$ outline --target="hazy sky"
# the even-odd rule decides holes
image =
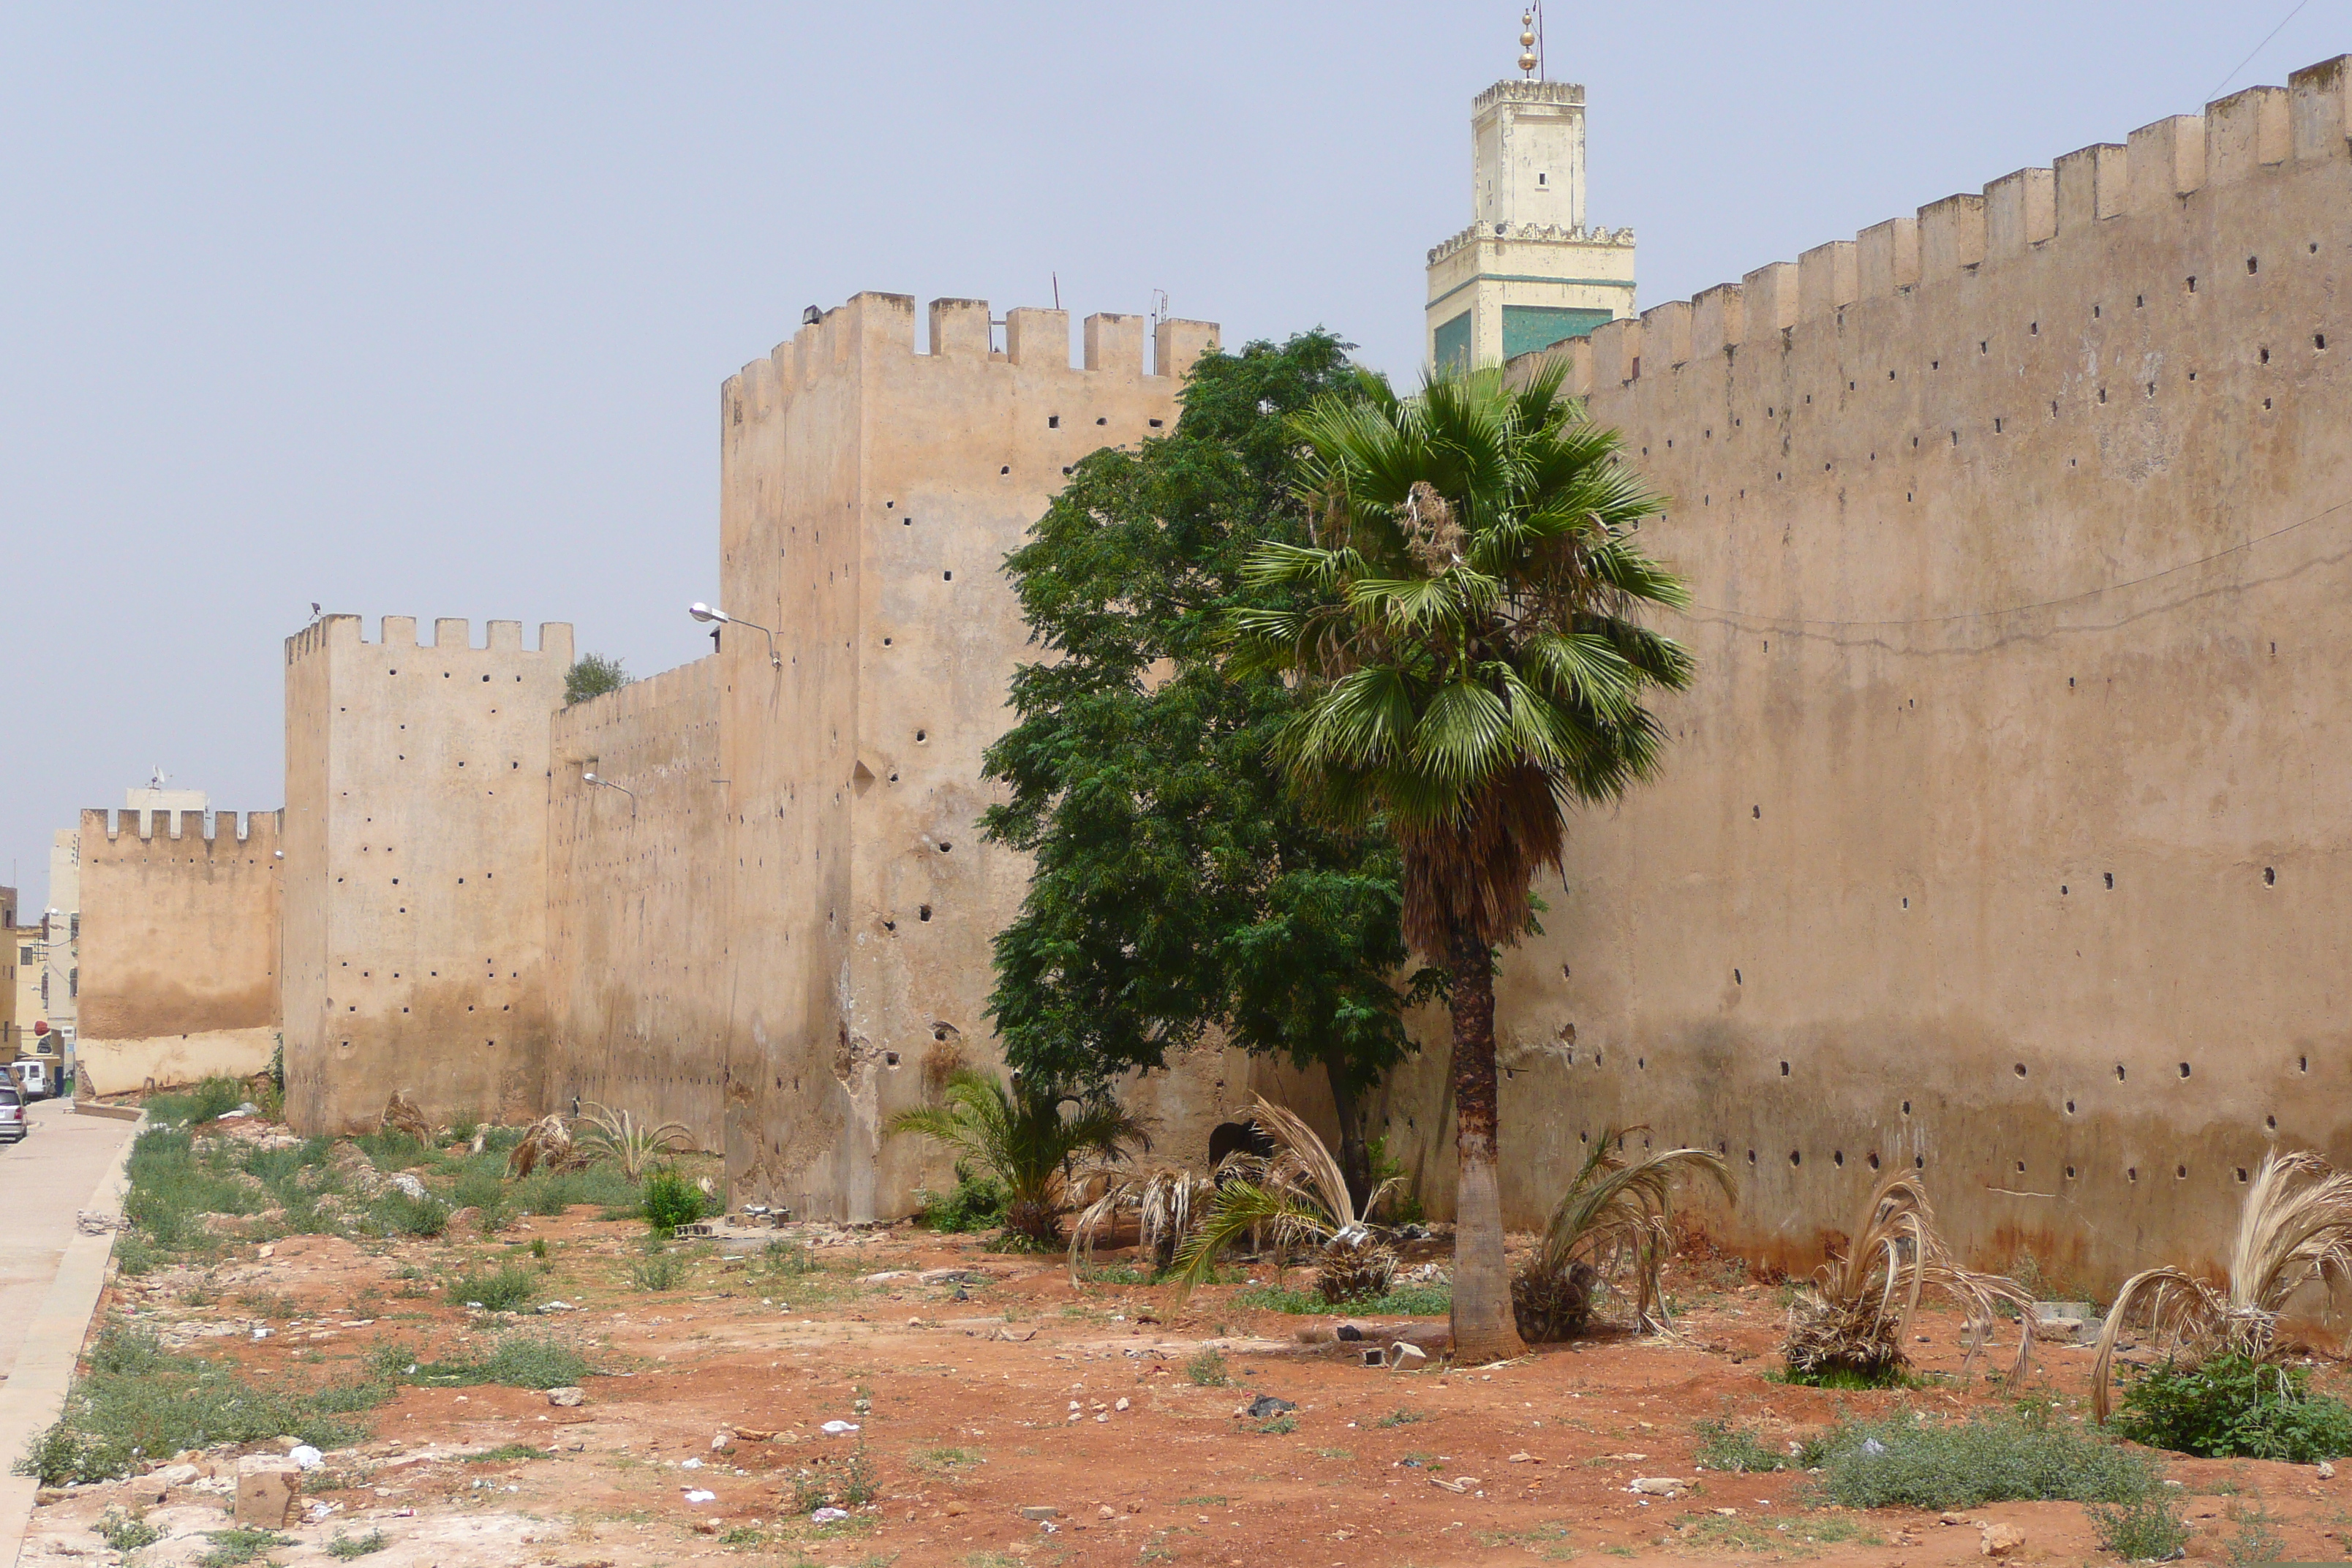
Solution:
[[[868,289],[1045,305],[1140,313],[1163,289],[1177,314],[1221,321],[1228,343],[1328,324],[1393,373],[1416,368],[1425,250],[1468,221],[1470,99],[1515,69],[1517,3],[956,5],[118,6],[18,4],[0,7],[0,851],[37,910],[51,831],[163,768],[226,808],[281,805],[282,641],[310,609],[390,614],[574,621],[580,642],[647,675],[708,650],[682,605],[716,594],[717,387],[795,328],[802,308]],[[1645,308],[2176,111],[2234,89],[2352,48],[2352,0],[2311,0],[2264,46],[2293,3],[1650,4],[1552,7],[1549,74],[1588,84],[1591,222],[1636,228]]]

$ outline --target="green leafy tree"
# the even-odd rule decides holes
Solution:
[[[1589,423],[1548,372],[1517,390],[1491,369],[1434,379],[1411,401],[1368,377],[1354,395],[1325,397],[1292,423],[1315,526],[1313,543],[1264,542],[1252,552],[1245,577],[1255,586],[1301,593],[1307,603],[1235,612],[1236,668],[1280,671],[1297,680],[1304,704],[1283,728],[1276,747],[1290,779],[1338,824],[1388,823],[1403,853],[1403,931],[1416,950],[1443,960],[1451,975],[1452,1083],[1457,1126],[1456,1248],[1453,1325],[1457,1354],[1478,1360],[1516,1352],[1496,1172],[1497,1107],[1493,982],[1495,951],[1528,929],[1536,868],[1559,866],[1569,808],[1614,798],[1656,766],[1664,731],[1642,702],[1648,690],[1686,686],[1693,668],[1685,650],[1633,618],[1646,606],[1685,604],[1683,584],[1636,545],[1633,528],[1664,504],[1617,456],[1617,434]]]
[[[1068,1206],[1066,1184],[1076,1158],[1090,1153],[1113,1163],[1125,1158],[1129,1144],[1149,1148],[1146,1127],[1105,1093],[1070,1094],[1026,1075],[1016,1076],[1011,1089],[995,1078],[966,1068],[949,1076],[941,1104],[902,1111],[887,1125],[887,1133],[919,1133],[948,1145],[993,1177],[1006,1191],[1005,1222],[1010,1229],[1039,1250],[1055,1250],[1063,1244],[1059,1218]]]
[[[635,679],[626,673],[620,659],[590,652],[580,658],[567,671],[565,686],[565,704],[570,706],[618,689]]]
[[[1358,1202],[1373,1185],[1360,1110],[1364,1094],[1406,1050],[1399,856],[1386,836],[1318,821],[1285,785],[1269,748],[1299,700],[1277,677],[1223,668],[1221,638],[1234,607],[1286,604],[1295,593],[1247,589],[1242,573],[1250,550],[1265,539],[1306,540],[1305,514],[1291,483],[1288,416],[1355,379],[1339,342],[1321,331],[1202,359],[1192,372],[1176,429],[1134,451],[1106,449],[1086,458],[1007,567],[1035,640],[1054,656],[1017,671],[1011,692],[1018,721],[987,752],[986,770],[1009,794],[982,819],[985,832],[1034,858],[1022,910],[994,942],[998,984],[990,1005],[1012,1063],[1058,1082],[1097,1082],[1129,1069],[1155,1069],[1214,1029],[1253,1052],[1283,1054],[1328,1076],[1341,1127],[1341,1161]]]

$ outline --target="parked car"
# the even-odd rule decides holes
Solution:
[[[52,1075],[54,1064],[50,1059],[37,1057],[19,1058],[10,1064],[10,1072],[15,1078],[25,1100],[28,1102],[53,1097],[57,1091],[56,1080]]]
[[[27,1131],[24,1098],[13,1080],[0,1085],[0,1142],[16,1142],[22,1141]]]

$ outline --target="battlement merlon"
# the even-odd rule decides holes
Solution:
[[[1586,100],[1584,85],[1578,83],[1507,79],[1498,81],[1476,96],[1473,104],[1474,115],[1505,101],[1560,106],[1583,106]]]
[[[522,621],[494,620],[485,623],[486,642],[478,649],[472,645],[470,621],[461,617],[436,618],[432,642],[419,644],[416,616],[383,616],[377,642],[369,645],[364,638],[362,616],[340,613],[325,616],[285,639],[288,665],[331,648],[369,646],[399,649],[423,647],[446,652],[476,652],[557,658],[568,668],[573,658],[573,629],[571,623],[541,623],[537,647],[524,646]]]
[[[1635,232],[1630,226],[1615,229],[1593,226],[1578,227],[1552,225],[1474,223],[1429,250],[1426,258],[1431,267],[1472,247],[1489,241],[1580,247],[1605,249],[1632,249],[1635,244]]]
[[[927,308],[930,347],[927,355],[917,349],[913,297],[868,290],[820,315],[762,359],[750,362],[721,385],[721,424],[730,426],[766,417],[778,405],[860,353],[891,351],[919,361],[979,361],[1078,374],[1110,375],[1143,379],[1182,378],[1201,354],[1219,347],[1222,331],[1217,323],[1171,318],[1155,323],[1150,367],[1144,367],[1144,317],[1106,312],[1087,316],[1082,324],[1082,355],[1073,364],[1068,311],[1028,307],[1011,308],[1003,318],[1003,348],[992,348],[994,320],[987,300],[942,297]]]
[[[127,807],[85,808],[79,813],[81,841],[85,857],[111,848],[129,849],[119,842],[127,834],[131,843],[151,848],[155,841],[184,841],[190,848],[200,842],[209,854],[233,850],[273,856],[278,846],[283,810],[253,811],[242,814],[228,809],[208,812]]]
[[[1970,194],[1953,195],[1804,253],[1800,263],[1776,263],[1697,294],[1683,310],[1655,306],[1639,321],[1620,321],[1595,329],[1589,340],[1566,340],[1541,351],[1567,364],[1567,390],[1577,395],[1633,380],[1643,372],[1643,345],[1649,343],[1653,371],[1718,353],[1835,314],[1859,300],[1904,296],[2027,256],[2113,218],[2177,212],[2181,199],[2203,188],[2242,183],[2284,166],[2352,159],[2352,56],[2347,54],[2292,72],[2287,88],[2254,87],[2209,103],[2201,113],[2168,117],[2133,132],[2126,144],[2096,143],[2059,157],[2051,167],[2017,170]],[[1433,262],[1486,237],[1475,226],[1430,253]]]

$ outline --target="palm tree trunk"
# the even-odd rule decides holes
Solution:
[[[1458,1176],[1455,1202],[1455,1255],[1452,1293],[1452,1330],[1456,1363],[1475,1363],[1505,1359],[1525,1352],[1513,1316],[1501,1212],[1496,1150],[1498,1093],[1494,1028],[1493,964],[1490,947],[1459,919],[1452,926],[1450,947],[1453,1087],[1456,1110]]]
[[[1363,1134],[1360,1102],[1344,1070],[1338,1064],[1326,1059],[1327,1075],[1335,1107],[1339,1133],[1339,1162],[1359,1218],[1363,1217],[1363,1205],[1373,1185],[1368,1147]]]

